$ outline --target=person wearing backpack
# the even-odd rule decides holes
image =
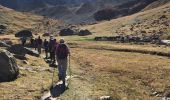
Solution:
[[[48,57],[48,47],[49,49],[48,45],[49,47],[49,42],[45,39],[43,44],[44,46],[46,56],[46,60]]]
[[[64,39],[60,39],[60,43],[58,45],[56,49],[56,56],[58,64],[58,68],[59,74],[58,73],[59,79],[60,80],[64,81],[63,82],[62,86],[63,85],[65,88],[65,82],[66,74],[68,63],[68,56],[70,55],[70,51],[69,48],[65,43]]]
[[[56,60],[55,57],[56,59],[55,54],[56,56],[55,52],[58,45],[58,43],[56,39],[54,39],[52,43],[51,52],[51,59],[52,65],[54,65],[56,61]]]
[[[25,46],[27,38],[23,36],[21,39],[22,45],[23,46]]]
[[[39,36],[37,40],[38,46],[38,53],[41,54],[42,42],[43,42],[40,36]]]

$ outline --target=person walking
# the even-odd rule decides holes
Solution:
[[[33,49],[34,45],[34,39],[35,38],[31,37],[30,41],[30,45]]]
[[[34,47],[36,51],[38,46],[38,41],[36,37],[34,41]]]
[[[65,42],[66,41],[62,38],[63,39],[60,39],[59,43],[56,49],[56,56],[58,64],[58,68],[59,74],[58,73],[59,79],[60,80],[64,83],[62,84],[65,88],[66,86],[65,81],[67,68],[68,66],[68,55],[70,55],[70,51],[69,48]]]
[[[27,38],[23,36],[21,39],[22,45],[23,46],[25,46]]]
[[[56,48],[58,44],[56,39],[54,39],[52,43],[51,54],[51,59],[52,65],[54,65],[56,61],[55,57],[56,59],[56,52],[55,54]]]
[[[50,59],[52,63],[52,55],[53,57],[52,52],[52,47],[54,39],[53,36],[50,36],[49,44],[48,48],[49,47]]]
[[[49,47],[47,46],[49,46],[49,42],[45,39],[43,44],[44,46],[46,58],[45,56],[46,60],[48,57],[48,51]]]
[[[41,54],[42,42],[42,40],[40,36],[39,36],[37,40],[38,46],[38,53]]]

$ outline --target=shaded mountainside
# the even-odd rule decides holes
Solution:
[[[119,4],[130,1],[137,1],[135,0],[125,0],[127,1],[121,0],[104,0],[106,1],[100,0],[17,0],[13,1],[9,0],[0,0],[0,4],[7,7],[20,11],[26,11],[33,12],[33,13],[49,17],[59,19],[65,20],[65,22],[72,23],[80,23],[84,22],[87,23],[87,22],[91,23],[95,21],[93,17],[93,14],[98,11],[105,8],[110,7],[112,7],[118,4]]]
[[[94,14],[95,19],[99,21],[102,20],[109,20],[111,19],[120,17],[133,14],[138,12],[142,10],[147,6],[155,1],[156,0],[138,0],[136,1],[130,1],[123,3],[119,5],[117,5],[113,7],[109,7],[105,9],[103,9],[99,11]]]
[[[114,18],[118,18],[124,16],[130,15],[141,11],[144,9],[145,10],[150,9],[153,7],[148,5],[150,5],[157,6],[165,3],[169,1],[167,0],[121,0],[18,0],[14,1],[8,0],[0,0],[0,4],[16,10],[32,12],[32,13],[48,17],[62,20],[66,22],[67,23],[75,24],[80,23],[93,23],[97,21],[104,20],[109,20]]]

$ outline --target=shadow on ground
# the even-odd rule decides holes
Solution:
[[[60,97],[60,95],[64,93],[68,88],[62,85],[63,84],[59,84],[54,87],[50,89],[50,93],[51,95],[50,96],[45,98],[44,100],[51,100],[51,98],[55,98]]]

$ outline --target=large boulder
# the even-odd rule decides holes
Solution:
[[[85,29],[87,30],[79,30],[81,31],[77,34],[80,36],[92,35],[92,34],[89,30]]]
[[[13,56],[9,51],[0,49],[0,70],[1,68],[0,73],[0,82],[5,82],[15,80],[19,74],[19,69],[16,62],[15,58]]]
[[[66,36],[75,35],[75,33],[72,29],[68,28],[66,29],[62,29],[59,33],[60,36]]]
[[[33,37],[32,32],[28,30],[21,30],[23,31],[19,31],[19,32],[15,34],[15,37]]]
[[[0,34],[4,34],[4,33],[7,29],[7,27],[3,25],[0,25]]]
[[[0,41],[0,47],[12,47],[10,45],[3,41]]]

